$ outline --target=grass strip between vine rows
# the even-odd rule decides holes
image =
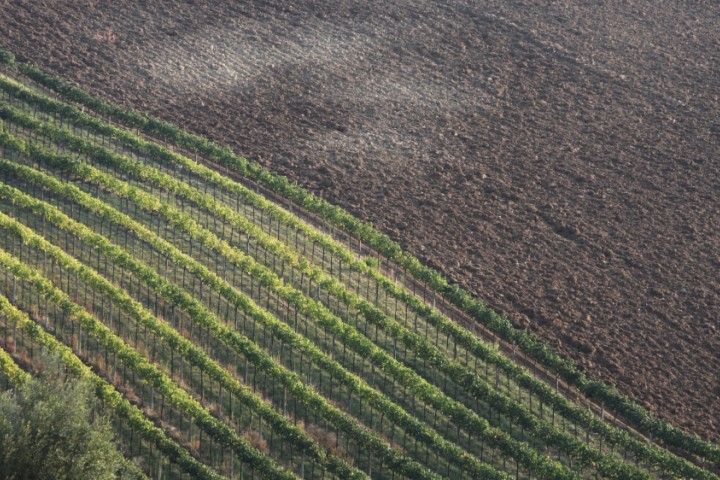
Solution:
[[[25,264],[4,250],[0,248],[0,264],[14,276],[31,284],[38,292],[65,312],[70,319],[74,319],[108,351],[117,355],[126,366],[137,373],[139,377],[155,388],[169,403],[190,416],[217,442],[234,450],[241,460],[262,474],[265,478],[290,480],[298,478],[279,466],[270,458],[258,450],[234,431],[214,417],[194,399],[138,352],[113,333],[95,317],[80,306],[71,301],[69,297],[33,268]],[[16,230],[24,230],[28,237],[28,243],[45,247],[47,251],[58,249],[52,246],[18,222],[0,213],[0,222]],[[90,271],[84,266],[80,265],[86,271]]]
[[[194,478],[212,480],[221,480],[225,478],[191,456],[188,451],[166,436],[164,432],[153,424],[140,410],[126,399],[108,382],[96,374],[75,355],[70,348],[61,343],[53,336],[46,332],[23,312],[12,305],[6,297],[0,294],[0,313],[12,320],[33,340],[52,352],[57,353],[63,365],[72,373],[77,376],[88,380],[95,388],[96,394],[106,407],[114,410],[117,414],[126,419],[131,427],[145,440],[155,445],[157,449]],[[14,367],[10,367],[11,381],[15,378],[23,381],[30,376],[13,363]],[[0,367],[7,372],[5,364],[7,360],[0,354]]]
[[[506,340],[518,345],[522,351],[546,367],[558,372],[564,380],[589,397],[604,403],[611,411],[615,411],[634,423],[638,429],[677,448],[720,465],[720,446],[682,430],[657,417],[612,387],[587,377],[572,361],[564,358],[531,332],[514,328],[508,319],[499,315],[458,285],[449,283],[439,272],[422,264],[417,258],[406,252],[395,242],[369,224],[358,219],[344,210],[316,196],[282,176],[273,173],[255,163],[234,154],[231,149],[217,145],[199,136],[183,131],[173,124],[130,110],[126,110],[69,84],[35,66],[16,61],[13,53],[0,47],[0,62],[69,100],[82,105],[100,114],[153,136],[166,139],[183,148],[194,150],[206,157],[255,180],[329,222],[344,229],[401,266],[446,298]]]
[[[439,403],[436,398],[444,396],[438,389],[415,375],[413,371],[401,366],[385,352],[377,347],[364,337],[352,327],[346,325],[344,331],[340,329],[341,338],[347,338],[349,333],[351,338],[362,347],[359,353],[366,355],[370,354],[372,358],[378,358],[383,361],[377,363],[381,366],[386,362],[392,362],[397,364],[397,368],[401,369],[404,375],[400,377],[403,385],[407,385],[415,377],[415,383],[422,382],[416,389],[425,398],[430,398],[436,405],[440,404],[441,409],[445,414],[449,408],[453,408],[448,415],[454,415],[457,421],[467,423],[462,424],[464,428],[468,428],[467,422],[471,421],[470,426],[475,426],[477,431],[472,432],[500,447],[510,455],[521,460],[540,474],[551,474],[557,478],[571,478],[570,472],[559,469],[557,464],[544,456],[539,456],[528,449],[526,445],[519,443],[500,431],[489,427],[486,421],[459,404],[448,399],[445,401],[454,402],[449,404]],[[353,380],[347,373],[343,374],[342,368],[338,364],[333,370],[333,375],[344,376],[349,379],[346,383],[361,393],[366,392],[365,397],[374,394],[376,404],[389,412],[389,418],[404,418],[405,425],[410,424],[413,432],[424,427],[414,419],[396,408],[388,407],[389,403],[373,390],[366,386],[361,390],[353,384]],[[173,208],[163,204],[160,208],[158,199],[148,200],[149,195],[145,194],[146,198],[137,204],[142,205],[154,204],[159,208],[168,209]],[[209,285],[213,285],[224,282],[209,272],[205,272],[204,281],[208,281]],[[266,272],[261,278],[272,278],[274,283],[280,282],[274,275]],[[297,337],[294,331],[285,326],[284,336],[291,335]],[[341,320],[333,316],[332,321],[335,327],[341,326]],[[335,363],[323,354],[322,364],[326,365],[330,362]],[[314,358],[318,358],[318,354],[307,347],[307,352]],[[194,262],[190,262],[191,268],[196,269],[201,268]],[[95,176],[107,176],[109,175],[96,171]],[[23,169],[19,167],[15,169],[15,174],[19,174]],[[303,295],[299,292],[295,292],[292,298]],[[173,262],[189,261],[173,258]],[[156,237],[153,233],[148,231],[147,236]],[[81,164],[84,169],[91,168],[85,164]],[[5,165],[5,168],[12,168],[12,165]],[[458,414],[465,415],[458,420]],[[186,221],[181,225],[188,225]],[[189,229],[190,233],[196,229]],[[137,226],[132,228],[137,231]],[[254,265],[252,271],[256,270]],[[313,301],[307,298],[308,302]]]
[[[417,334],[407,329],[364,300],[348,290],[334,278],[327,275],[320,269],[311,267],[288,247],[269,236],[227,206],[215,201],[212,196],[202,193],[153,168],[112,153],[101,147],[92,144],[66,131],[16,114],[15,119],[24,120],[25,126],[35,128],[53,140],[67,144],[74,149],[141,179],[151,181],[160,187],[180,194],[211,211],[228,219],[241,230],[248,231],[261,241],[269,250],[279,254],[349,306],[359,309],[367,320],[381,327],[395,337],[399,337],[406,346],[438,368],[472,394],[489,402],[500,412],[516,420],[524,427],[548,443],[558,446],[570,455],[576,456],[583,465],[596,465],[602,474],[622,478],[646,478],[637,469],[616,459],[608,457],[593,447],[584,444],[574,437],[533,416],[522,406],[495,391],[465,367],[449,359],[436,347]],[[270,279],[271,289],[315,318],[322,316],[337,318],[320,303],[308,298],[306,303],[298,303],[298,295],[283,284],[272,271],[258,264],[253,264],[252,271],[260,270],[259,279]],[[234,263],[239,266],[251,259],[235,259],[244,255],[210,233],[205,232],[203,243],[221,252]],[[91,181],[107,175],[88,165],[63,158],[65,167]],[[468,419],[477,421],[470,410],[445,397],[445,408],[454,408],[454,419],[459,413],[465,416],[457,425],[467,425]],[[188,228],[189,217],[175,210],[173,217],[186,218],[176,223],[198,238],[199,228]],[[47,152],[28,141],[27,146],[34,157],[47,156]],[[147,198],[140,202],[134,199],[140,206],[160,201],[146,194]],[[441,409],[438,396],[434,395],[429,397],[436,408]],[[386,370],[390,361],[397,362],[390,358],[379,366]],[[6,115],[13,110],[9,107],[1,110]],[[164,205],[163,209],[172,211],[173,207]],[[654,455],[665,460],[663,455]],[[62,160],[55,158],[57,164]],[[121,182],[113,178],[116,184]],[[106,180],[106,189],[110,183]]]
[[[432,307],[423,304],[407,290],[385,277],[377,270],[358,259],[341,244],[314,229],[290,213],[239,184],[202,165],[196,163],[159,145],[144,140],[131,133],[105,123],[73,107],[32,92],[22,85],[0,79],[7,84],[2,85],[8,92],[37,107],[60,115],[99,134],[111,136],[122,140],[132,147],[168,162],[176,163],[232,192],[240,195],[271,214],[275,218],[303,231],[311,240],[319,242],[355,270],[368,274],[392,296],[410,305],[414,312],[424,316],[438,330],[453,337],[454,341],[467,349],[480,359],[498,366],[521,386],[538,395],[539,399],[556,409],[558,413],[613,442],[632,451],[638,458],[655,464],[668,471],[697,476],[702,471],[684,460],[664,450],[647,445],[634,439],[625,431],[608,425],[590,412],[576,406],[543,382],[528,374],[526,370],[488,346],[469,331],[435,311]],[[9,120],[22,121],[14,112],[4,112]],[[54,131],[48,130],[51,137]],[[257,234],[257,227],[253,234]]]

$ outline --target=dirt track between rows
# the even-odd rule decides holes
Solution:
[[[718,440],[720,431],[720,107],[720,5],[709,2],[646,7],[645,2],[564,3],[549,8],[542,2],[351,2],[169,2],[68,2],[0,1],[0,45],[109,99],[155,114],[234,148],[380,227],[409,250],[510,317],[516,325],[535,331],[598,378],[612,383],[675,424]]]

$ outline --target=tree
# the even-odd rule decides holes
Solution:
[[[8,391],[0,394],[0,479],[68,479],[114,479],[126,462],[113,441],[113,431],[108,417],[102,414],[91,385],[86,381],[69,378],[55,357],[43,355],[43,370],[38,378],[33,378],[13,391]]]

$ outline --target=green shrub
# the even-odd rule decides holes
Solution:
[[[57,358],[46,355],[43,359],[44,369],[40,376],[29,380],[15,390],[0,394],[0,479],[115,479],[117,472],[124,466],[125,459],[115,446],[112,427],[108,418],[100,413],[93,386],[87,381],[68,378],[65,372],[59,365]]]

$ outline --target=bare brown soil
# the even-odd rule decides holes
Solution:
[[[720,4],[716,2],[559,2],[447,0],[443,2],[290,1],[42,2],[29,0],[0,2],[0,43],[19,55],[116,102],[155,114],[228,145],[377,225],[412,252],[509,316],[518,326],[534,330],[597,377],[611,383],[672,422],[716,440],[720,434]]]

